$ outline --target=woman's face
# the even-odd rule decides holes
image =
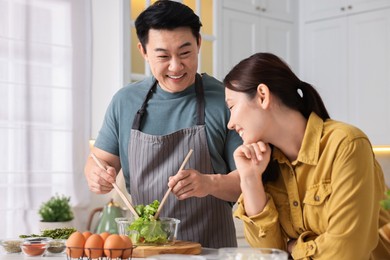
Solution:
[[[240,135],[243,140],[243,144],[249,144],[260,141],[264,141],[264,131],[266,127],[267,123],[266,111],[264,105],[264,100],[261,96],[261,90],[258,90],[258,92],[254,98],[250,98],[246,93],[238,92],[225,88],[226,103],[230,111],[230,119],[228,123],[228,128],[236,131]]]

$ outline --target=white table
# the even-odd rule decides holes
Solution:
[[[52,255],[48,255],[40,257],[36,257],[26,256],[22,254],[0,254],[0,260],[68,260],[67,256],[64,254],[58,255],[60,256]],[[202,249],[202,253],[199,255],[202,256],[207,260],[217,260],[218,251],[217,249],[203,248]],[[182,259],[185,260],[191,260],[191,256],[186,256]],[[83,260],[88,260],[88,258],[84,257]],[[143,258],[131,258],[134,259],[145,259]],[[101,259],[106,260],[106,257]]]

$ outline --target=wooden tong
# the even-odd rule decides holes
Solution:
[[[172,189],[170,187],[165,194],[160,204],[154,217],[154,219],[158,219],[158,217],[165,202],[168,197],[168,196]],[[179,172],[183,169],[190,157],[193,151],[191,148],[190,150],[185,158],[178,171]]]
[[[112,184],[117,193],[119,194],[123,201],[132,213],[136,219],[139,217],[139,216],[130,202],[126,196],[120,189],[117,185],[118,184],[114,183]],[[100,168],[104,170],[107,170],[105,166],[103,166],[99,159],[93,154],[95,153],[91,153],[91,156],[96,163],[99,167]]]

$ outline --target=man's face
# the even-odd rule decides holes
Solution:
[[[200,45],[200,39],[198,45],[195,37],[192,33],[191,29],[186,27],[181,27],[173,30],[162,30],[150,29],[148,35],[148,42],[146,45],[146,53],[139,42],[138,46],[144,58],[149,64],[152,73],[158,81],[160,86],[166,91],[174,93],[182,91],[194,83],[198,64],[198,56]]]

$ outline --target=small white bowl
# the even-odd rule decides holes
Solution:
[[[66,239],[52,239],[54,240],[50,240],[48,246],[47,251],[48,253],[56,255],[64,253],[66,249]]]
[[[4,239],[0,240],[1,249],[2,249],[1,251],[7,254],[14,254],[21,253],[21,249],[20,247],[23,242],[23,239],[17,238],[11,238],[7,239]]]

